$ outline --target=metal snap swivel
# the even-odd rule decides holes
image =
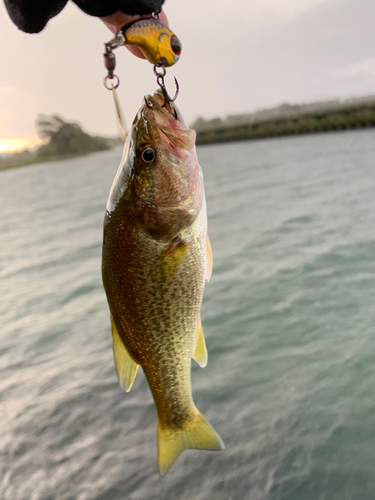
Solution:
[[[106,89],[111,90],[116,89],[119,87],[120,81],[117,75],[113,75],[112,77],[108,76],[107,75],[104,79],[104,85]],[[113,79],[114,81],[114,82],[112,81]]]

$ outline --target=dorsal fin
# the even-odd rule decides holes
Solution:
[[[205,367],[207,364],[207,351],[203,332],[201,322],[200,320],[197,333],[197,337],[195,350],[193,356],[192,356],[195,361],[200,365],[198,366]]]
[[[130,391],[134,382],[139,365],[132,359],[124,345],[122,340],[118,332],[112,316],[111,317],[112,332],[113,342],[113,346],[114,358],[116,366],[117,373],[120,385],[126,392]]]

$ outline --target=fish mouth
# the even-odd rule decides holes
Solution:
[[[163,92],[158,89],[151,95],[145,96],[145,103],[142,109],[142,115],[148,126],[148,130],[154,130],[162,142],[168,149],[172,149],[178,157],[184,156],[183,151],[188,151],[192,150],[195,144],[196,133],[188,127],[185,121],[177,107],[174,103],[166,101]]]
[[[150,114],[153,112],[158,115],[161,115],[169,118],[172,122],[174,121],[182,128],[190,130],[177,106],[174,101],[166,99],[161,89],[157,89],[153,94],[150,94],[144,97],[145,103],[143,109],[143,114],[145,115]],[[151,112],[151,113],[147,113],[147,109]]]
[[[144,108],[144,114],[147,114],[147,108],[155,112],[164,114],[166,111],[170,115],[177,120],[178,118],[176,108],[172,107],[172,103],[165,98],[161,90],[156,90],[152,95],[150,94],[144,97],[146,108]]]
[[[178,89],[175,98],[170,99],[167,93],[164,93],[162,89],[155,91],[153,96],[148,96],[151,102],[151,108],[153,104],[157,108],[163,107],[162,108],[167,111],[178,121],[179,118],[178,108],[173,104],[178,93]],[[145,97],[146,106],[150,106],[148,101]]]

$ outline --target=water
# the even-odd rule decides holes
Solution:
[[[375,130],[370,130],[200,147],[199,156],[204,171],[209,214],[209,229],[214,255],[214,274],[204,294],[203,324],[210,356],[207,368],[191,367],[195,403],[221,434],[228,448],[220,454],[193,450],[184,453],[164,481],[158,477],[156,462],[156,412],[142,372],[128,395],[118,387],[112,356],[108,309],[100,278],[102,225],[105,203],[121,154],[119,149],[73,160],[0,172],[0,285],[0,500],[210,500],[369,500],[375,497],[375,265]]]

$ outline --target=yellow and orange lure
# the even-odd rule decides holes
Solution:
[[[147,60],[153,64],[162,65],[165,67],[169,67],[175,64],[178,60],[180,56],[182,48],[181,42],[173,32],[159,20],[154,18],[141,19],[123,27],[121,31],[124,37],[124,44],[138,47],[142,52]]]
[[[112,91],[118,122],[120,135],[124,141],[127,133],[118,97],[116,91],[120,82],[119,77],[113,73],[116,66],[116,60],[113,50],[120,46],[124,45],[135,46],[140,49],[146,59],[154,65],[154,72],[157,77],[157,82],[163,91],[166,101],[171,102],[177,97],[178,91],[178,84],[175,79],[177,90],[176,95],[173,99],[168,96],[164,83],[165,68],[174,65],[178,60],[180,56],[182,48],[181,42],[175,34],[156,17],[140,19],[128,24],[118,31],[113,39],[105,45],[104,62],[108,73],[104,80],[104,84],[107,89]]]

